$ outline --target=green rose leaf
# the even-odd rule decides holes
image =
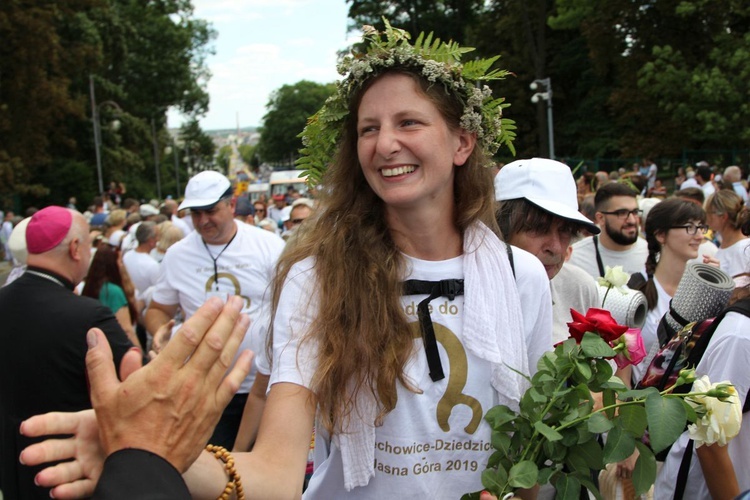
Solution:
[[[569,475],[560,475],[555,484],[556,493],[555,500],[578,500],[580,493],[581,484],[578,479]]]
[[[580,444],[587,442],[595,438],[596,434],[589,431],[587,426],[579,425],[574,427],[578,436],[577,443]]]
[[[550,441],[554,442],[562,439],[563,437],[561,434],[552,428],[540,421],[534,422],[534,428],[541,434]]]
[[[613,374],[612,368],[607,360],[601,359],[597,359],[595,363],[595,368],[594,385],[593,389],[597,392],[601,392],[602,387],[612,378]]]
[[[588,419],[587,426],[588,430],[593,433],[603,433],[609,431],[613,426],[612,421],[607,418],[601,413],[595,413]]]
[[[546,403],[548,399],[547,396],[540,392],[537,388],[533,387],[529,389],[529,393],[531,397],[532,400],[536,403]]]
[[[487,467],[489,469],[496,467],[500,464],[502,459],[506,456],[503,452],[499,451],[495,451],[488,460]],[[494,434],[492,438],[494,441]]]
[[[557,468],[553,467],[546,467],[539,470],[538,478],[537,482],[541,485],[548,483],[552,475],[557,472]]]
[[[646,429],[648,421],[647,420],[646,410],[641,406],[637,405],[627,405],[620,408],[620,420],[624,429],[625,429],[636,437],[641,437],[644,433]]]
[[[580,454],[578,448],[573,448],[569,450],[567,455],[565,459],[565,464],[570,472],[578,472],[582,474],[589,474],[589,468],[586,463],[585,459]]]
[[[652,393],[646,398],[645,406],[649,427],[649,439],[654,453],[657,453],[665,449],[676,441],[685,429],[687,418],[687,414],[681,399],[663,397],[657,393]]]
[[[504,432],[500,431],[501,432],[493,432],[491,436],[491,443],[493,448],[501,452],[507,456],[511,443],[511,437]]]
[[[485,469],[482,474],[482,486],[489,491],[499,496],[508,486],[508,474],[502,466],[499,466],[496,470],[490,469]]]
[[[588,381],[592,376],[592,372],[591,367],[588,362],[584,360],[576,361],[576,370],[584,380],[584,381]]]
[[[618,397],[622,400],[633,399],[645,398],[652,394],[659,394],[659,390],[654,387],[649,387],[645,389],[633,390],[622,392]]]
[[[567,451],[567,447],[563,441],[552,442],[545,440],[542,446],[545,456],[550,460],[556,462],[560,462],[565,458]]]
[[[584,334],[580,344],[583,352],[587,357],[596,358],[613,357],[616,353],[599,335],[589,332],[584,333]]]
[[[619,377],[615,376],[611,376],[607,382],[601,385],[602,387],[608,389],[612,389],[620,391],[624,391],[628,390],[628,389]]]
[[[633,436],[622,428],[620,425],[616,425],[609,431],[604,449],[604,463],[615,463],[623,460],[629,457],[633,452],[635,448],[635,440]]]
[[[636,497],[648,491],[655,481],[657,470],[656,461],[653,452],[644,444],[637,441],[636,446],[640,454],[637,460],[633,471],[632,480]]]
[[[515,464],[510,470],[509,473],[508,481],[511,487],[516,488],[531,488],[537,483],[538,473],[538,468],[535,463],[527,460]]]
[[[588,468],[598,470],[602,469],[604,465],[603,462],[603,451],[597,440],[591,440],[579,445],[575,449],[576,453],[584,460]]]
[[[489,424],[493,430],[503,430],[504,424],[511,422],[516,418],[517,414],[507,406],[503,405],[497,405],[489,410],[484,418]],[[508,430],[512,430],[511,426]]]
[[[593,495],[596,500],[602,500],[602,496],[598,489],[591,480],[587,478],[580,477],[578,478],[584,488],[585,487]]]

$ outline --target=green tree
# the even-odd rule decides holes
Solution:
[[[346,0],[350,5],[348,16],[353,20],[353,28],[359,28],[366,23],[382,30],[384,25],[381,17],[386,17],[392,25],[405,29],[415,36],[421,32],[433,32],[435,36],[447,41],[452,40],[464,43],[467,28],[473,25],[481,16],[483,6],[485,2],[478,0],[389,0],[385,1],[371,0]]]
[[[506,0],[496,0],[487,4],[487,10],[468,33],[467,44],[477,47],[479,53],[485,56],[501,54],[498,65],[511,71],[514,76],[496,84],[493,89],[496,94],[504,96],[511,105],[504,113],[516,121],[518,128],[516,147],[518,157],[548,156],[547,113],[547,102],[542,100],[535,104],[530,101],[534,92],[529,87],[533,80],[551,78],[552,92],[555,156],[562,159],[579,156],[617,154],[616,143],[617,132],[612,130],[611,123],[602,104],[609,96],[605,89],[603,97],[598,91],[607,84],[598,79],[589,62],[584,40],[576,29],[554,31],[547,22],[555,10],[555,0],[532,0],[525,2]],[[589,138],[597,140],[588,143]]]
[[[217,153],[216,162],[219,167],[225,171],[228,171],[230,165],[230,161],[232,153],[232,149],[230,145],[225,145],[220,147]]]
[[[245,164],[249,165],[253,170],[257,170],[260,163],[257,154],[257,145],[243,144],[238,146],[238,150],[241,158]]]
[[[181,126],[179,136],[180,140],[184,145],[188,160],[188,171],[191,176],[201,171],[214,169],[216,167],[215,158],[216,147],[212,138],[201,129],[197,120],[190,120]],[[227,173],[225,169],[222,173]]]
[[[676,155],[686,148],[732,147],[746,143],[749,129],[747,63],[750,50],[750,39],[747,35],[750,18],[750,7],[741,1],[713,2],[706,0],[606,0],[558,0],[558,15],[550,20],[554,27],[579,29],[586,40],[592,65],[600,79],[611,83],[612,87],[606,104],[620,134],[620,147],[623,155]]]
[[[264,124],[261,130],[261,136],[257,151],[263,161],[293,163],[299,155],[298,151],[302,146],[301,140],[298,136],[303,130],[308,118],[318,110],[335,90],[335,84],[321,84],[303,80],[292,85],[285,85],[271,94],[267,107],[267,112],[263,119]]]
[[[93,75],[94,88],[102,120],[102,162],[104,183],[114,180],[125,182],[135,196],[149,197],[155,195],[154,142],[161,153],[168,142],[164,129],[166,109],[173,105],[191,117],[200,116],[207,108],[205,56],[210,52],[210,42],[215,34],[204,21],[192,19],[193,12],[190,0],[162,0],[156,3],[133,0],[65,0],[58,2],[8,0],[0,3],[0,128],[0,199],[19,194],[22,205],[60,203],[75,194],[82,205],[88,202],[97,185],[90,98],[89,75]],[[109,125],[116,118],[122,126],[115,131]],[[54,175],[54,171],[64,171],[66,177]]]

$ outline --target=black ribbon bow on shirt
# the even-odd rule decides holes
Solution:
[[[403,283],[404,287],[403,296],[428,294],[428,297],[419,303],[417,309],[419,322],[424,344],[431,379],[435,382],[441,380],[445,377],[440,358],[433,324],[429,312],[429,304],[431,300],[443,296],[452,301],[457,296],[464,294],[464,279],[448,279],[439,281],[408,280]]]

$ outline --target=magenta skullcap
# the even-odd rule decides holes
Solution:
[[[71,211],[65,208],[57,206],[49,206],[35,213],[29,222],[26,229],[26,243],[28,254],[38,254],[46,252],[57,246],[65,237],[68,233],[71,227],[73,218]]]

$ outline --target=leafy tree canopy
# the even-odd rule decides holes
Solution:
[[[321,84],[303,80],[292,85],[285,85],[273,92],[267,105],[267,112],[263,119],[264,124],[261,130],[261,138],[257,149],[262,161],[270,162],[293,161],[299,156],[298,152],[302,145],[301,139],[297,136],[302,132],[308,119],[323,105],[325,101],[335,90],[335,84]]]

